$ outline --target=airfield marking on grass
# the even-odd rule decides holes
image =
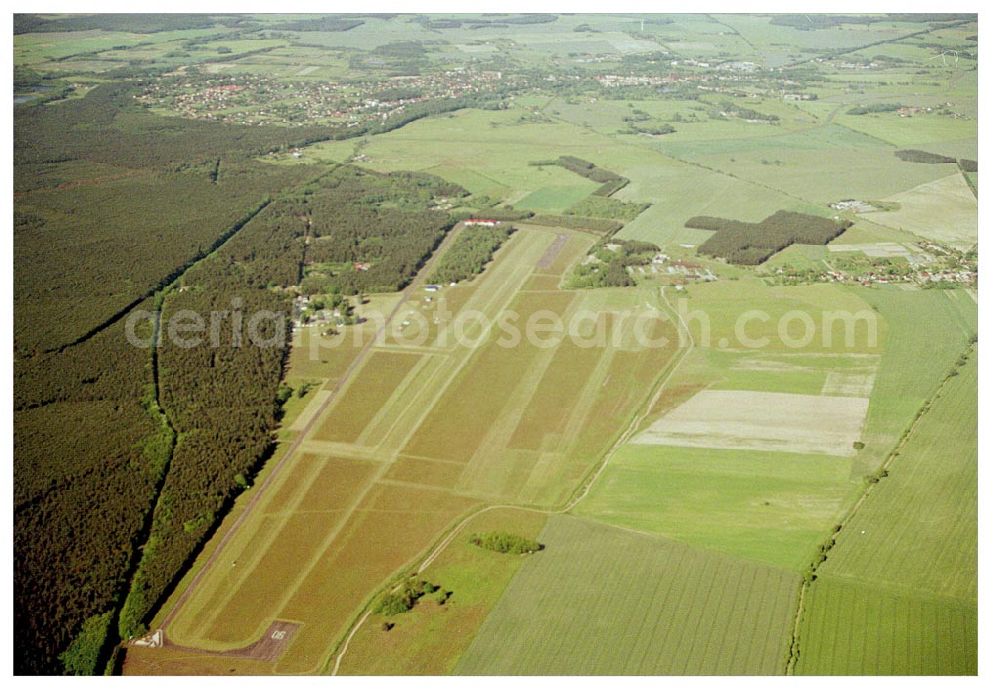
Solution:
[[[342,376],[331,387],[322,404],[298,433],[270,473],[260,484],[256,493],[220,540],[210,555],[161,622],[161,628],[165,631],[221,554],[224,549],[255,508],[280,471],[285,467],[299,447],[308,437],[319,421],[321,415],[336,397],[340,390],[362,363],[394,318],[430,272],[443,251],[449,247],[456,237],[461,224],[457,224],[449,230],[435,251],[432,259],[421,268],[401,294],[399,299],[384,322],[350,363]]]
[[[311,420],[299,434],[262,484],[255,496],[227,532],[204,565],[178,600],[162,624],[163,629],[176,617],[184,603],[190,598],[196,586],[207,574],[209,569],[218,559],[224,547],[231,541],[239,527],[245,523],[265,492],[297,450],[315,450],[317,443],[340,450],[351,445],[313,440],[311,436],[342,388],[353,378],[353,374],[378,342],[379,337],[392,323],[394,316],[406,306],[411,294],[433,270],[438,259],[458,235],[453,233],[461,226],[456,224],[435,252],[434,258],[426,264],[403,292],[382,326],[353,360]],[[365,457],[381,464],[364,489],[358,494],[337,525],[321,542],[322,547],[328,547],[343,529],[366,495],[388,471],[395,460],[390,456],[375,457],[376,449],[361,448],[370,455]],[[299,575],[299,581],[291,583],[281,598],[284,606],[301,583],[302,578],[312,569],[311,565]],[[510,298],[497,308],[496,315],[490,325],[497,323],[503,310],[517,297],[515,286],[510,293]],[[245,568],[239,581],[245,581],[255,564]],[[478,350],[470,349],[460,363],[465,364]],[[225,607],[219,604],[210,613],[213,618]],[[514,284],[524,281],[530,274],[523,277],[513,274]],[[488,334],[481,336],[476,347],[488,340]],[[503,286],[506,290],[511,283],[505,281]],[[448,379],[453,379],[459,370]]]
[[[641,422],[646,419],[655,407],[661,393],[670,379],[694,347],[694,338],[681,313],[672,307],[663,294],[665,287],[661,287],[659,293],[665,304],[672,312],[676,318],[678,326],[682,328],[686,334],[685,349],[674,357],[674,362],[660,378],[658,384],[648,398],[647,407],[636,414],[629,426],[607,452],[601,463],[580,488],[563,507],[553,510],[544,510],[524,505],[508,504],[495,504],[478,509],[459,522],[433,549],[415,570],[417,574],[424,572],[474,519],[489,511],[504,509],[527,511],[552,515],[564,514],[569,512],[581,502],[593,488],[594,484],[605,469],[616,451],[634,435]],[[358,631],[371,615],[373,611],[369,610],[361,616],[345,638],[336,657],[330,675],[336,676],[352,640]],[[644,532],[637,531],[641,536]]]

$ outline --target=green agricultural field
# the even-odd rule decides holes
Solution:
[[[539,201],[560,211],[598,187],[589,185],[576,175],[559,167],[532,166],[531,162],[554,159],[561,155],[587,152],[589,142],[596,142],[599,136],[567,124],[519,122],[520,112],[513,110],[497,112],[489,111],[465,110],[456,113],[425,119],[374,139],[362,150],[368,158],[364,165],[381,171],[408,170],[427,171],[459,184],[476,195],[484,194],[513,202],[541,190]]]
[[[976,196],[969,187],[961,173],[952,166],[945,165],[950,169],[949,173],[938,179],[886,198],[888,202],[898,203],[899,210],[886,212],[868,213],[866,217],[881,225],[903,229],[927,238],[966,249],[976,244],[978,239],[978,202]],[[943,165],[912,165],[937,168]]]
[[[838,537],[838,546],[823,566],[821,578],[828,573],[848,578],[879,582],[968,601],[975,601],[977,585],[976,567],[977,557],[976,511],[977,507],[977,360],[975,350],[967,363],[957,369],[957,375],[948,379],[938,398],[934,399],[891,465],[889,477],[878,483]]]
[[[803,618],[799,658],[794,673],[801,675],[974,675],[977,671],[977,610],[975,605],[896,589],[875,583],[854,581],[832,575],[817,583],[808,591]]]
[[[977,362],[975,349],[964,364],[948,379],[891,464],[889,476],[875,485],[856,513],[847,522],[827,560],[820,567],[816,581],[807,589],[796,672],[808,674],[976,674],[977,629],[977,470],[976,421]]]
[[[756,138],[711,140],[672,147],[667,150],[684,158],[714,167],[743,179],[767,184],[792,196],[820,206],[843,199],[879,200],[931,181],[954,171],[954,166],[940,165],[916,166],[894,157],[895,147],[842,125],[818,122],[795,133]]]
[[[842,512],[845,501],[857,486],[851,479],[851,460],[841,457],[770,452],[632,445],[619,449],[593,490],[573,513],[618,526],[659,534],[689,544],[797,571],[805,567]]]
[[[618,675],[783,674],[788,651],[798,578],[797,574],[693,548],[679,543],[566,516],[552,517],[538,538],[546,547],[525,562],[457,665],[456,673],[468,675]]]
[[[930,290],[917,292],[892,289],[854,289],[855,294],[866,301],[880,316],[880,339],[884,344],[880,368],[871,391],[867,422],[862,437],[867,447],[858,456],[858,466],[868,472],[880,465],[926,399],[930,398],[939,383],[964,348],[968,339],[976,333],[977,305],[964,291]]]
[[[596,189],[598,185],[579,184],[563,186],[545,186],[516,201],[515,207],[519,209],[561,213],[567,209],[573,207],[585,199]]]

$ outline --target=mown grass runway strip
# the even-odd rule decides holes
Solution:
[[[478,329],[479,341],[471,345],[446,336],[433,350],[394,343],[365,353],[301,431],[289,466],[273,473],[261,514],[244,511],[247,524],[228,535],[228,547],[211,553],[217,559],[197,591],[184,588],[189,601],[173,611],[171,642],[218,652],[254,641],[273,619],[302,623],[289,647],[272,667],[278,673],[322,672],[330,667],[331,647],[356,629],[359,612],[386,582],[423,558],[434,559],[442,536],[473,511],[494,505],[522,504],[545,509],[568,509],[589,486],[584,483],[612,449],[633,434],[664,375],[678,360],[672,325],[662,316],[645,329],[671,338],[670,349],[643,348],[631,331],[640,313],[663,301],[658,290],[519,291],[539,271],[538,261],[564,231],[526,225],[506,243],[485,273],[467,285],[445,288],[430,301],[444,301],[454,289],[467,306],[483,311],[489,322]],[[506,308],[516,310],[522,335],[529,315],[541,309],[564,315],[575,306],[596,306],[624,328],[624,342],[573,368],[552,358],[568,353],[561,344],[545,348],[523,340],[513,349],[498,349],[497,319]],[[539,413],[539,388],[567,393],[566,407],[545,409],[541,422],[525,422],[526,413]],[[418,302],[404,297],[389,328],[428,305],[423,292]],[[471,419],[470,412],[486,409],[491,416]],[[387,384],[377,379],[391,367]],[[580,254],[585,244],[568,244]]]

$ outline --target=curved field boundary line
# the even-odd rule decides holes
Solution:
[[[527,511],[551,515],[565,514],[571,511],[588,495],[618,449],[629,440],[655,407],[666,384],[675,373],[694,346],[694,339],[683,317],[662,295],[666,288],[660,287],[660,295],[664,304],[675,315],[677,324],[687,336],[681,340],[685,348],[674,357],[673,364],[665,371],[648,397],[646,407],[638,411],[626,429],[605,454],[601,462],[577,489],[563,507],[549,510],[524,505],[508,504],[496,504],[487,506],[474,511],[460,521],[435,545],[415,570],[418,574],[425,571],[445,550],[471,521],[486,512],[503,509]],[[353,638],[374,611],[369,609],[360,616],[345,638],[334,660],[330,676],[336,676]]]

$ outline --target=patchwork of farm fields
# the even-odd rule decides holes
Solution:
[[[647,315],[663,301],[656,287],[635,290],[521,291],[534,278],[551,277],[585,252],[593,236],[523,224],[504,246],[485,273],[471,282],[416,296],[394,295],[397,307],[382,334],[359,325],[350,331],[369,342],[349,346],[352,364],[313,334],[293,351],[290,379],[321,379],[325,407],[303,403],[293,415],[298,433],[293,458],[258,492],[259,511],[249,515],[205,572],[195,592],[166,616],[171,644],[220,652],[250,644],[276,619],[301,624],[290,644],[274,665],[275,673],[317,673],[329,668],[334,648],[365,603],[389,578],[428,551],[432,542],[471,510],[496,502],[551,506],[563,504],[638,412],[662,372],[673,362],[677,340],[664,308]],[[461,310],[451,323],[438,322],[431,344],[409,342],[403,322],[431,316],[455,294],[457,309],[478,311],[476,320],[455,330]],[[588,324],[571,321],[581,307],[599,309]],[[668,338],[670,347],[644,347],[646,339]],[[297,353],[305,349],[322,356],[319,365]],[[553,332],[550,325],[559,319],[572,328]],[[544,323],[545,332],[533,333],[535,323]],[[141,654],[131,667],[142,672]],[[588,345],[583,338],[610,341]]]
[[[978,28],[976,15],[630,14],[517,13],[266,15],[14,14],[16,338],[15,437],[18,545],[81,549],[80,538],[111,538],[113,547],[38,562],[39,553],[15,553],[16,668],[53,673],[292,675],[694,675],[976,674],[978,663]],[[215,305],[251,288],[255,303],[291,311],[291,344],[260,355],[219,346],[183,353],[164,340],[122,362],[100,348],[133,308]],[[99,434],[134,409],[133,438],[109,437],[119,464],[95,452],[101,436],[61,447],[60,416]],[[77,245],[116,262],[102,275],[56,242],[85,207]],[[75,515],[110,533],[77,534]],[[171,327],[152,320],[152,335],[175,340]]]

